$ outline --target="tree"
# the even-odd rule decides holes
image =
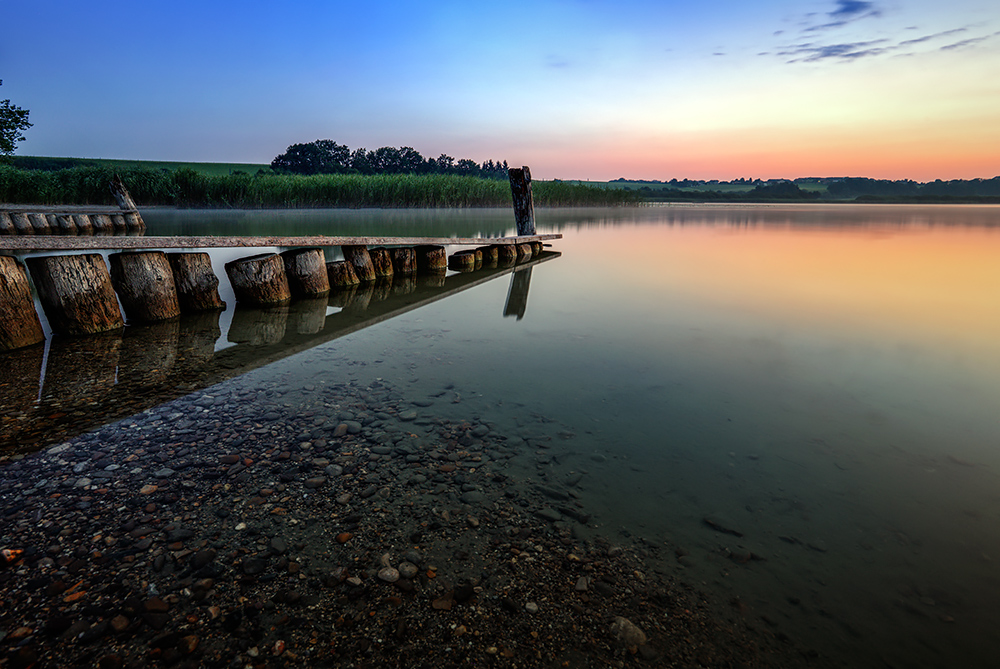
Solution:
[[[345,172],[350,168],[351,154],[347,146],[337,144],[334,140],[324,139],[305,144],[294,144],[288,147],[285,153],[278,156],[271,162],[271,167],[277,171],[305,174],[324,174]]]
[[[0,102],[0,158],[12,155],[16,147],[16,143],[25,139],[21,132],[33,126],[28,121],[29,111],[11,104],[9,98]]]

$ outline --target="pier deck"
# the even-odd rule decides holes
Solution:
[[[0,236],[0,251],[74,251],[97,250],[162,249],[221,248],[250,247],[287,247],[364,246],[464,245],[475,246],[497,244],[517,244],[562,239],[560,233],[502,237],[475,237],[469,238],[445,237],[328,236],[144,236],[106,235],[84,236],[48,235],[20,235]]]

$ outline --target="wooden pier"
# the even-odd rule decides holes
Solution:
[[[117,331],[129,324],[168,322],[183,315],[225,309],[218,291],[219,282],[205,248],[286,248],[280,253],[268,252],[231,261],[224,266],[239,305],[266,307],[303,299],[324,298],[355,286],[400,275],[417,274],[443,278],[449,268],[461,273],[520,265],[542,254],[543,242],[562,238],[561,234],[535,234],[529,169],[511,169],[510,175],[518,236],[506,237],[266,236],[83,236],[59,229],[62,220],[80,220],[101,228],[115,227],[109,214],[17,213],[17,234],[0,235],[0,352],[39,345],[46,340],[31,292],[32,283],[51,329],[57,335],[81,336]],[[142,222],[127,189],[116,176],[110,187],[126,217],[132,213]],[[324,248],[340,246],[345,260],[325,263]],[[472,246],[447,258],[446,246]],[[25,262],[2,251],[31,253]],[[50,217],[57,221],[56,228],[42,229]],[[106,261],[100,251],[114,251]],[[41,251],[58,252],[50,255],[35,255]]]

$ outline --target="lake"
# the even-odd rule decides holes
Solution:
[[[845,205],[657,206],[617,209],[538,209],[538,232],[562,232],[548,261],[371,321],[320,342],[279,337],[255,349],[228,336],[238,318],[221,265],[253,250],[211,251],[228,310],[201,332],[201,362],[191,363],[189,386],[179,376],[157,386],[162,359],[183,360],[176,344],[186,331],[170,333],[166,349],[136,333],[115,344],[110,371],[88,372],[94,351],[60,351],[79,368],[57,386],[62,401],[73,405],[32,429],[29,442],[46,447],[81,430],[143,411],[167,416],[159,402],[281,379],[285,409],[319,412],[310,389],[321,379],[344,379],[363,387],[385,383],[435,419],[460,422],[472,416],[521,449],[500,461],[514,489],[569,480],[584,522],[571,522],[573,537],[645,546],[649,569],[699,588],[721,617],[736,615],[779,639],[813,666],[987,666],[996,660],[992,635],[1000,623],[1000,424],[1000,206]],[[455,236],[513,234],[508,210],[219,212],[144,210],[149,234],[355,234]],[[0,357],[6,415],[42,401],[57,376],[55,346],[25,363]],[[102,405],[139,351],[151,351],[142,384],[150,399],[129,389],[132,410]],[[239,348],[242,357],[226,376],[199,377],[211,360]],[[331,324],[342,308],[323,303],[317,315]],[[82,411],[73,389],[87,389],[90,409]],[[194,422],[198,432],[230,429]],[[512,288],[521,305],[510,308]]]

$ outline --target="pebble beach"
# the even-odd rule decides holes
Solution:
[[[517,430],[500,429],[472,411],[461,420],[461,392],[450,386],[415,400],[383,380],[319,380],[300,387],[257,373],[207,388],[28,455],[8,456],[0,466],[0,547],[6,551],[0,577],[0,666],[11,669],[35,667],[629,667],[796,667],[810,661],[771,631],[742,617],[740,601],[716,603],[659,565],[678,558],[651,541],[603,537],[579,496],[592,474],[584,467],[569,471],[551,468],[553,446],[568,435],[541,416],[525,416]]]

